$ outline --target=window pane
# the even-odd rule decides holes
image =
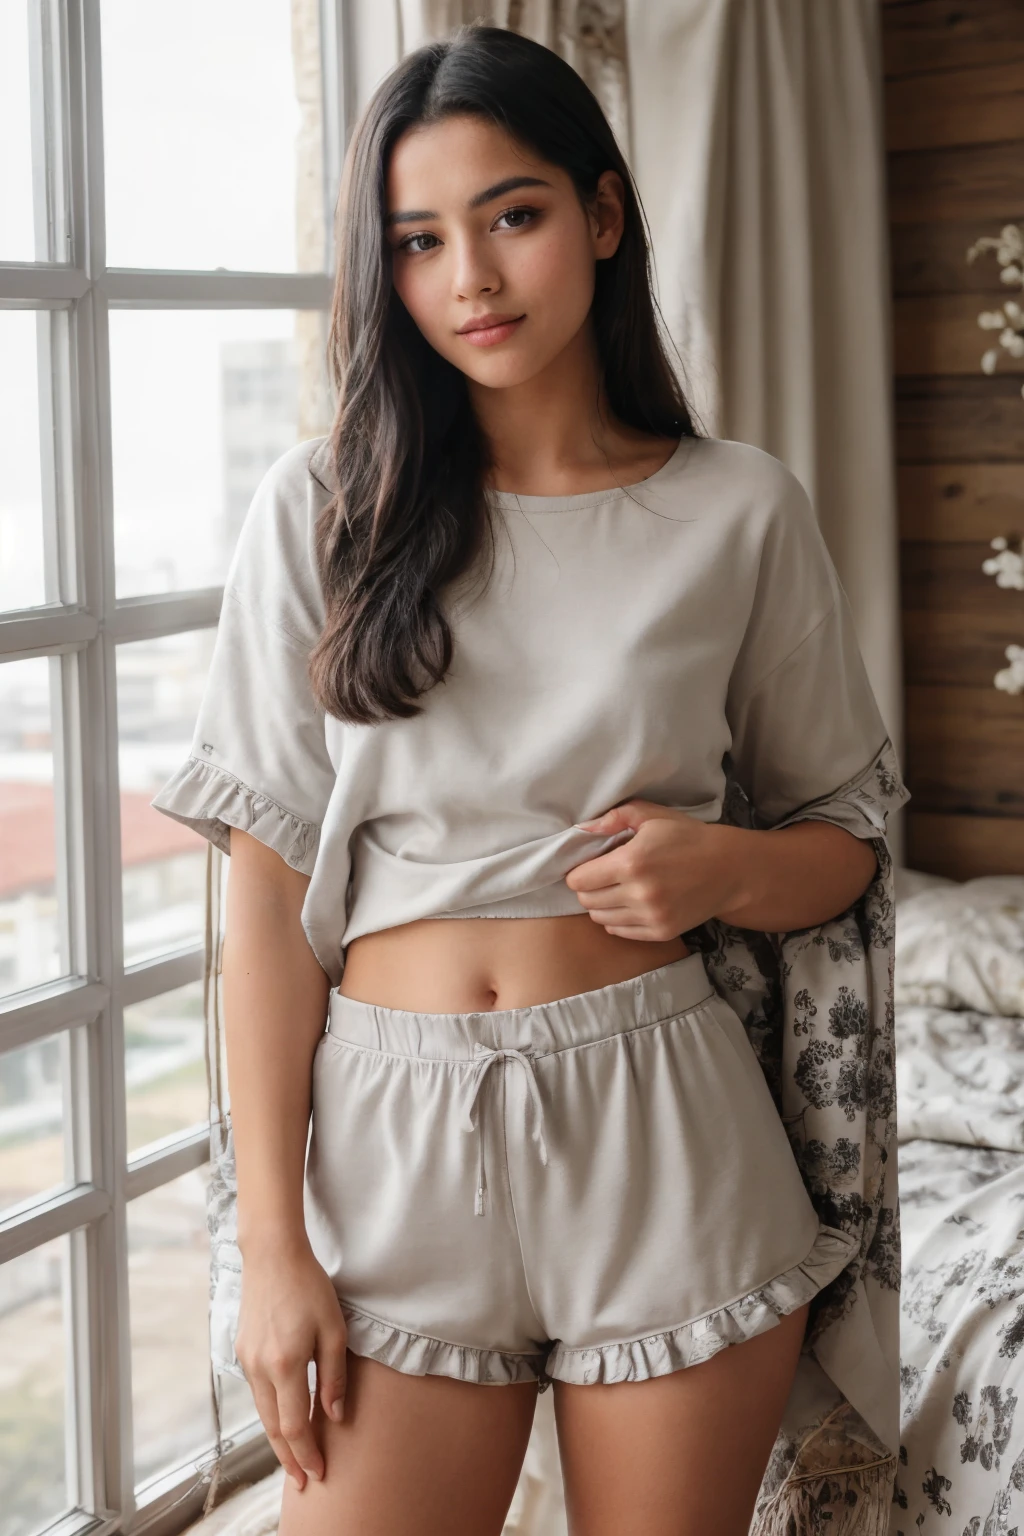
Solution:
[[[131,1154],[145,1144],[208,1121],[209,1112],[204,1054],[203,987],[199,981],[125,1009],[124,1018],[127,1095],[128,1150]]]
[[[68,1036],[63,1033],[0,1055],[0,1214],[8,1207],[37,1199],[44,1193],[71,1180],[71,1169],[65,1165],[64,1112],[64,1082]]]
[[[59,1239],[0,1265],[0,1536],[27,1536],[65,1513],[69,1505],[65,1467],[65,1410],[66,1332],[63,1298],[64,1272],[68,1257],[67,1238]]]
[[[132,0],[101,0],[108,262],[114,266],[257,270],[322,270],[324,260],[322,113],[317,0],[176,0],[173,10]]]
[[[9,0],[0,6],[0,261],[65,261],[69,257],[64,241],[63,183],[59,126],[54,120],[50,134],[43,131],[44,113],[55,114],[59,77],[57,6],[50,0]],[[57,195],[48,199],[48,182]],[[53,157],[51,165],[46,163],[47,154]]]
[[[0,261],[31,261],[37,258],[34,229],[29,81],[29,8],[26,3],[0,5],[0,144],[4,145],[0,159],[0,207],[4,211],[0,226]]]
[[[40,605],[46,601],[43,550],[43,501],[40,453],[37,325],[42,317],[31,311],[0,310],[0,463],[4,467],[0,476],[0,609]],[[0,152],[0,166],[9,158],[6,146]],[[2,55],[3,25],[0,21],[0,59]],[[0,17],[13,8],[0,7]]]
[[[211,628],[120,645],[116,656],[117,676],[125,963],[129,964],[202,940],[204,930],[206,841],[194,831],[151,807],[149,801],[188,755],[215,634]]]
[[[0,997],[66,975],[62,938],[64,926],[57,881],[57,822],[55,814],[52,712],[59,695],[59,658],[40,657],[0,664],[0,849]]]
[[[115,542],[118,596],[182,590],[221,582],[253,491],[272,462],[296,443],[328,430],[329,419],[324,360],[324,317],[320,312],[278,311],[128,311],[110,313]]]
[[[174,1467],[213,1443],[214,1435],[209,1376],[210,1343],[208,1318],[210,1253],[206,1222],[205,1188],[208,1170],[203,1166],[131,1202],[128,1207],[129,1280],[136,1484]]]

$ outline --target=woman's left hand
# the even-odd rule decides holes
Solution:
[[[683,811],[635,798],[580,826],[606,836],[631,828],[635,834],[629,841],[607,853],[577,864],[564,879],[594,920],[612,934],[639,940],[664,941],[686,932],[736,904],[741,898],[739,870],[743,829],[701,822]]]

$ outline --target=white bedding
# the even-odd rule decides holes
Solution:
[[[1024,1177],[1024,880],[1002,879],[917,891],[898,902],[896,928],[897,1105],[902,1243],[901,1354],[902,1398],[901,1458],[890,1536],[1017,1536],[1024,1528]]]
[[[897,1122],[900,1142],[923,1138],[963,1145],[1024,1152],[1024,1018],[995,1016],[975,1011],[897,1004]]]
[[[901,1318],[902,1423],[900,1460],[890,1536],[1010,1536],[1024,1524],[1024,1280],[1024,1153],[912,1140],[901,1145],[899,1156],[903,1259]]]

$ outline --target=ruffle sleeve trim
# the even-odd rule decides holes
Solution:
[[[886,837],[888,815],[902,807],[911,797],[902,778],[891,740],[887,737],[875,756],[865,768],[845,783],[829,793],[790,812],[772,826],[778,828],[806,819],[826,820],[844,828],[856,836],[867,839]]]
[[[230,853],[230,827],[247,832],[279,854],[289,866],[304,874],[312,874],[319,844],[320,830],[318,825],[300,818],[271,798],[252,788],[225,770],[191,755],[150,802],[152,807],[191,827],[226,853]]]

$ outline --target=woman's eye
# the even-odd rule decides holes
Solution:
[[[506,209],[496,220],[496,224],[501,224],[502,221],[508,221],[504,227],[518,230],[533,220],[537,213],[537,209],[524,206]]]
[[[437,242],[437,237],[427,232],[411,234],[400,243],[400,249],[416,254],[433,248],[430,244],[420,244],[416,242]]]

